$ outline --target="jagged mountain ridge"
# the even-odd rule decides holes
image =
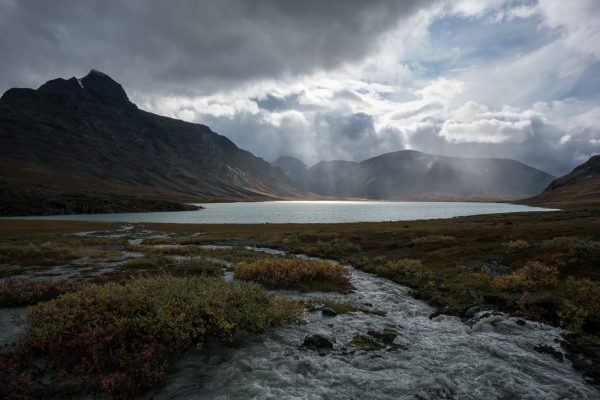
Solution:
[[[14,186],[23,185],[54,193],[113,193],[183,201],[254,200],[294,196],[299,193],[282,173],[265,161],[238,147],[228,139],[211,131],[209,127],[157,115],[139,109],[131,102],[122,86],[105,74],[94,70],[83,78],[57,79],[49,81],[37,89],[9,89],[0,99],[0,178]]]
[[[433,155],[411,150],[404,150],[385,154],[359,162],[343,161],[323,161],[309,168],[302,168],[302,161],[292,162],[288,156],[284,161],[278,160],[273,164],[279,166],[296,186],[310,192],[327,196],[406,200],[511,200],[528,197],[540,192],[554,177],[544,172],[510,159],[484,158],[464,158]]]

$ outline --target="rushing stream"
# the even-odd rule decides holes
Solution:
[[[349,267],[352,272],[352,283],[356,289],[352,294],[327,296],[385,311],[385,316],[357,312],[330,317],[315,312],[308,314],[308,323],[277,330],[260,339],[251,340],[233,347],[209,345],[202,351],[188,355],[177,364],[168,385],[156,395],[156,399],[444,399],[573,399],[600,398],[600,393],[586,382],[568,361],[559,361],[549,355],[534,351],[534,346],[545,343],[558,349],[561,330],[539,323],[521,320],[497,313],[489,316],[481,312],[466,324],[456,317],[444,316],[429,318],[434,309],[408,295],[408,289],[390,281]],[[394,342],[400,345],[397,350],[364,351],[346,346],[355,335],[392,328],[398,335]],[[312,350],[301,346],[306,335],[319,332],[335,337],[337,342],[333,350],[328,352]],[[302,299],[323,298],[323,294],[302,294],[282,292]]]
[[[349,267],[352,274],[351,282],[356,289],[348,295],[281,291],[276,292],[304,300],[321,300],[325,297],[386,313],[355,312],[329,317],[318,311],[307,313],[307,323],[274,330],[260,338],[253,338],[231,347],[210,343],[202,350],[190,353],[177,362],[165,387],[151,397],[157,399],[461,399],[600,399],[600,392],[585,381],[568,360],[560,361],[547,354],[534,351],[536,345],[548,345],[560,351],[561,330],[544,324],[524,320],[497,313],[478,312],[467,324],[458,318],[443,315],[430,319],[433,308],[409,295],[408,289],[383,278]],[[385,330],[397,333],[394,345],[383,350],[365,351],[348,345],[354,336]],[[9,344],[22,334],[22,328],[13,325],[8,310],[0,310],[1,345]],[[332,351],[314,350],[302,346],[305,337],[314,333],[323,333],[337,340]],[[157,235],[151,231],[130,232],[125,228],[115,232],[87,232],[79,235],[112,236],[127,236],[132,244],[140,244],[142,239]],[[233,280],[232,264],[223,262],[227,269],[224,279]],[[251,250],[281,254],[279,250],[246,247]],[[67,279],[71,274],[59,274],[52,279]],[[201,246],[222,249],[230,246]],[[115,268],[111,263],[106,269]]]

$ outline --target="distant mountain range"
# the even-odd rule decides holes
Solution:
[[[300,160],[290,157],[283,157],[272,163],[281,169],[299,189],[325,196],[380,199],[419,200],[514,200],[532,196],[539,193],[555,178],[551,175],[511,159],[483,158],[464,158],[433,155],[411,150],[406,150],[385,154],[359,162],[341,161],[323,161],[309,168]]]
[[[47,213],[93,211],[165,209],[164,200],[179,202],[261,200],[300,196],[299,192],[279,169],[237,146],[226,137],[216,134],[206,126],[164,117],[140,110],[129,99],[121,85],[103,73],[93,70],[83,78],[57,79],[47,82],[38,89],[9,89],[0,99],[0,194],[2,198],[0,213],[9,214],[35,211],[27,207],[19,211],[19,199],[35,199],[36,207]],[[74,198],[84,203],[94,199],[101,207],[82,208],[71,203]],[[52,204],[43,205],[46,198],[54,199]],[[150,199],[145,207],[141,199]]]
[[[271,165],[205,126],[156,115],[139,109],[131,102],[121,85],[103,73],[93,70],[83,78],[59,79],[51,80],[37,89],[9,89],[0,99],[0,215],[58,214],[63,213],[172,210],[191,209],[185,202],[238,201],[303,198],[360,198],[402,200],[512,200],[532,197],[538,203],[585,198],[600,193],[597,156],[565,177],[557,179],[544,172],[510,159],[446,157],[408,150],[389,153],[360,162],[340,161],[323,161],[311,167],[292,157],[282,157]]]
[[[600,203],[600,155],[596,155],[591,157],[588,161],[575,168],[572,172],[551,182],[541,194],[523,201],[529,204],[533,204],[562,207],[574,204],[595,204]]]

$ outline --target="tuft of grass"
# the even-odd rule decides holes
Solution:
[[[34,280],[30,279],[6,279],[0,285],[0,307],[16,307],[32,305],[55,298],[63,294],[77,290],[81,285],[75,282],[65,281]]]
[[[59,396],[90,393],[101,393],[119,397],[132,397],[143,391],[161,386],[165,382],[169,368],[174,359],[192,346],[201,348],[210,340],[230,342],[244,336],[262,333],[271,328],[302,321],[304,307],[297,302],[269,294],[258,285],[251,283],[227,283],[215,278],[193,277],[176,277],[165,275],[158,277],[138,278],[123,284],[110,283],[102,285],[88,284],[76,292],[66,294],[56,299],[30,308],[25,318],[28,329],[22,344],[11,354],[1,360],[0,393],[16,396],[40,395],[43,388],[30,381],[24,385],[19,376],[43,376],[61,384],[55,385],[53,395]]]
[[[51,241],[23,241],[5,242],[0,244],[0,264],[13,264],[21,266],[47,266],[64,264],[71,260],[86,257],[94,259],[113,259],[120,256],[120,250],[113,244],[108,246],[105,240],[84,238],[62,237]]]
[[[412,240],[411,243],[413,245],[421,245],[442,244],[446,244],[455,242],[456,238],[452,236],[442,235],[429,235],[427,236],[419,237]]]
[[[415,280],[431,279],[431,272],[423,267],[421,259],[403,258],[402,259],[390,260],[383,264],[377,266],[376,269],[377,273],[386,276],[401,276],[408,279]]]
[[[189,257],[179,261],[174,265],[166,268],[165,271],[169,274],[176,276],[204,276],[217,277],[223,275],[224,264],[198,257]]]
[[[344,259],[349,255],[356,254],[362,251],[361,246],[352,241],[337,237],[337,235],[319,234],[314,235],[299,235],[302,237],[315,237],[320,238],[314,241],[303,242],[301,246],[297,248],[298,251],[307,254],[313,254],[322,257],[338,259]],[[288,240],[292,240],[290,237]]]
[[[235,266],[235,277],[240,280],[257,282],[269,288],[290,289],[304,291],[334,291],[343,293],[348,292],[351,288],[349,281],[350,273],[344,266],[324,261],[319,261],[294,258],[262,259],[252,263],[241,263]]]
[[[527,241],[518,239],[520,240],[513,240],[503,243],[503,245],[504,245],[510,249],[525,249],[529,247],[529,243]]]
[[[126,269],[154,269],[162,267],[169,263],[171,261],[166,257],[158,255],[147,255],[143,257],[133,258],[125,262],[122,267]]]

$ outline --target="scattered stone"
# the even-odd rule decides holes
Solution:
[[[338,315],[336,311],[329,307],[323,307],[321,310],[322,315],[325,316],[334,317]]]
[[[333,349],[336,342],[336,339],[326,334],[322,333],[314,333],[316,334],[307,335],[304,340],[303,345],[304,347],[316,349]]]
[[[534,350],[540,353],[544,353],[549,354],[556,359],[562,362],[564,360],[564,356],[563,353],[549,345],[545,345],[539,344],[541,345],[534,346]]]

